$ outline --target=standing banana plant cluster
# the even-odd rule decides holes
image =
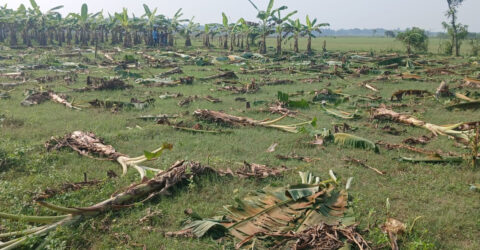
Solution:
[[[234,23],[230,22],[228,17],[224,12],[220,23],[205,24],[202,28],[199,23],[194,22],[194,18],[184,20],[181,8],[171,17],[156,13],[158,8],[152,9],[147,5],[143,4],[144,14],[140,17],[130,14],[127,8],[123,8],[122,12],[112,14],[108,13],[108,18],[103,11],[90,14],[86,3],[82,5],[79,13],[70,13],[64,17],[58,12],[64,6],[57,6],[45,12],[41,11],[35,0],[30,0],[30,8],[22,4],[16,9],[10,9],[6,6],[0,6],[0,43],[8,43],[11,47],[22,46],[60,46],[64,44],[85,46],[103,44],[122,45],[127,48],[144,43],[147,46],[175,46],[176,35],[184,37],[186,47],[193,46],[192,38],[203,37],[203,45],[209,49],[212,45],[210,41],[217,35],[219,42],[219,47],[232,51],[236,49],[247,51],[256,44],[255,39],[261,38],[258,48],[259,52],[263,54],[267,53],[267,37],[276,34],[276,55],[281,55],[283,38],[294,39],[294,52],[299,53],[298,40],[300,36],[308,36],[307,52],[312,53],[311,40],[321,32],[321,28],[330,25],[326,23],[317,24],[317,19],[312,20],[306,15],[305,25],[300,23],[300,19],[291,20],[298,11],[293,11],[283,15],[288,8],[286,5],[275,8],[275,0],[270,0],[265,10],[260,10],[252,0],[248,0],[257,12],[258,23],[246,21],[243,17]]]

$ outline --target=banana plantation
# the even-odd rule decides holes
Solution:
[[[480,74],[479,39],[457,20],[462,0],[447,0],[448,8],[444,17],[445,39],[436,38],[420,27],[385,32],[385,37],[327,37],[322,34],[330,24],[274,1],[244,1],[256,18],[232,19],[227,11],[218,13],[218,23],[199,23],[195,17],[185,17],[182,8],[170,15],[160,13],[160,8],[143,4],[144,13],[139,16],[126,8],[117,13],[91,11],[87,4],[80,4],[79,11],[66,14],[61,5],[45,11],[35,0],[14,8],[8,3],[0,7],[0,249],[480,249],[480,165]]]

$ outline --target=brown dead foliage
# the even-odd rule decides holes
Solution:
[[[428,143],[428,142],[432,139],[426,136],[422,136],[417,138],[411,137],[410,137],[402,141],[403,143],[411,145],[421,144],[424,145]]]
[[[275,248],[280,248],[286,241],[293,242],[286,245],[293,249],[297,250],[304,249],[314,249],[323,250],[338,249],[344,247],[344,240],[345,238],[347,243],[355,245],[359,249],[370,249],[369,245],[363,237],[356,231],[356,225],[345,227],[334,225],[330,225],[323,223],[309,228],[308,228],[300,232],[290,232],[283,234],[268,234],[269,236],[285,238],[280,244],[277,244]]]
[[[270,85],[268,86],[276,85],[280,85],[291,84],[295,83],[294,81],[287,79],[273,79],[275,80],[266,81],[260,85]]]
[[[214,103],[218,103],[223,102],[218,98],[213,97],[209,95],[205,97],[204,98],[204,99],[210,102]]]
[[[84,180],[86,181],[71,183],[65,183],[60,185],[62,186],[55,188],[48,188],[43,191],[40,193],[35,195],[34,200],[38,201],[43,200],[50,198],[59,194],[62,194],[70,191],[74,191],[82,189],[86,187],[95,186],[100,184],[102,182],[99,180]]]
[[[178,74],[182,74],[184,73],[182,69],[180,67],[176,67],[176,68],[170,70],[162,73],[158,75],[158,78],[163,78],[167,77],[171,75]]]
[[[222,112],[209,110],[205,109],[199,109],[195,111],[194,112],[194,116],[195,116],[200,119],[223,124],[238,126],[256,126],[260,124],[260,121],[258,121],[248,117],[243,117],[231,115]]]
[[[85,91],[104,90],[121,90],[133,88],[133,86],[127,84],[123,81],[117,78],[109,79],[109,80],[102,78],[95,78],[88,76],[87,79],[87,87],[85,87],[80,89],[76,89],[73,91],[81,92]]]
[[[458,154],[453,152],[444,152],[440,150],[435,150],[437,151],[418,148],[413,146],[402,144],[394,144],[381,141],[378,141],[375,143],[384,147],[388,150],[399,149],[403,149],[414,152],[422,154],[431,155],[443,155],[454,156],[458,156]]]
[[[191,96],[187,97],[183,99],[178,102],[178,106],[182,107],[186,105],[188,105],[192,102],[196,100],[199,97],[197,96]]]
[[[399,90],[395,92],[394,92],[391,97],[391,101],[401,101],[405,95],[414,95],[418,97],[424,97],[432,94],[428,91],[424,90]]]
[[[306,162],[308,163],[321,160],[321,158],[312,158],[308,157],[300,156],[298,154],[292,153],[294,154],[284,155],[276,155],[276,158],[282,160],[296,160]]]
[[[227,79],[238,79],[238,76],[232,71],[228,71],[215,75],[207,77],[201,78],[201,80],[211,80],[220,78]]]
[[[26,97],[21,103],[22,106],[28,106],[40,104],[50,99],[49,93],[47,92],[37,92]]]
[[[115,160],[119,157],[125,155],[118,152],[110,145],[106,145],[103,141],[103,139],[97,137],[94,133],[88,132],[78,131],[74,131],[74,132],[67,134],[63,138],[53,137],[45,143],[45,146],[48,151],[55,150],[59,150],[66,147],[70,148],[82,155],[89,157],[102,157],[111,160]]]
[[[382,175],[386,174],[386,172],[378,170],[379,169],[370,166],[364,161],[358,159],[350,158],[352,157],[347,157],[343,159],[346,162],[350,163],[354,163],[358,165],[371,170],[375,172],[380,175]]]
[[[466,78],[464,79],[465,83],[461,85],[462,87],[475,88],[480,88],[480,79]]]
[[[276,167],[276,168],[269,167],[266,165],[251,163],[244,162],[244,166],[241,169],[233,171],[229,168],[226,170],[216,170],[216,173],[222,176],[228,175],[237,177],[242,178],[252,178],[262,179],[270,177],[277,177],[282,176],[284,172],[288,170],[285,166]]]
[[[399,250],[399,248],[397,242],[397,235],[402,234],[406,232],[406,225],[403,223],[397,220],[392,218],[388,218],[386,222],[381,226],[382,231],[388,234],[390,240],[391,248],[393,250]]]

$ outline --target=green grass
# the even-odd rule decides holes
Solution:
[[[31,214],[53,214],[32,204],[33,193],[68,182],[83,181],[83,173],[87,173],[89,179],[105,179],[101,185],[55,196],[50,202],[66,206],[89,206],[107,198],[113,193],[138,180],[138,175],[132,168],[125,177],[107,180],[107,171],[112,170],[120,174],[122,169],[115,163],[90,159],[68,150],[57,152],[46,152],[42,144],[52,136],[60,136],[75,130],[93,131],[120,152],[133,156],[141,155],[144,150],[152,150],[165,142],[174,143],[174,148],[158,159],[144,165],[165,169],[177,160],[183,159],[197,161],[218,168],[238,168],[244,160],[274,166],[285,165],[292,170],[285,177],[262,180],[250,180],[214,177],[201,177],[190,185],[174,189],[171,196],[162,196],[135,207],[105,214],[73,226],[60,229],[47,238],[48,246],[57,249],[63,245],[72,248],[140,248],[144,244],[149,249],[219,249],[222,244],[209,239],[181,239],[165,238],[162,233],[179,229],[186,208],[191,208],[202,216],[209,217],[223,212],[222,205],[233,204],[236,198],[270,184],[287,185],[298,181],[298,170],[308,170],[326,179],[331,168],[343,179],[355,177],[350,193],[354,196],[355,212],[362,229],[368,224],[381,224],[386,218],[385,200],[389,197],[391,204],[391,216],[409,224],[420,215],[412,234],[401,237],[401,248],[416,249],[480,249],[479,195],[469,190],[469,184],[478,182],[480,175],[466,163],[459,165],[433,165],[401,163],[394,158],[414,155],[405,151],[388,151],[382,148],[380,154],[358,149],[342,148],[332,144],[324,148],[317,148],[306,145],[312,138],[305,134],[293,134],[265,128],[232,128],[233,134],[194,134],[136,119],[140,115],[177,114],[183,116],[177,120],[195,121],[191,114],[196,108],[222,110],[230,114],[250,117],[260,120],[279,116],[252,111],[264,106],[255,106],[245,111],[245,103],[236,101],[235,97],[243,97],[252,103],[259,100],[274,101],[278,91],[289,93],[304,91],[305,95],[291,98],[312,100],[311,90],[341,89],[343,93],[365,95],[373,93],[357,84],[376,75],[327,79],[315,84],[300,83],[299,79],[317,76],[314,74],[288,74],[280,71],[272,75],[238,74],[241,83],[249,83],[254,77],[261,84],[263,78],[293,79],[296,84],[276,86],[262,86],[258,93],[239,95],[217,91],[213,81],[196,81],[190,86],[155,88],[142,86],[129,79],[134,88],[124,91],[71,92],[71,88],[84,88],[87,76],[115,76],[114,70],[89,66],[88,73],[79,73],[77,83],[67,86],[61,81],[39,85],[29,82],[12,90],[10,99],[0,101],[0,111],[7,119],[0,131],[0,155],[5,163],[0,170],[0,212]],[[155,105],[144,110],[123,110],[116,113],[101,109],[70,110],[59,104],[48,102],[30,107],[20,106],[25,90],[40,87],[65,92],[79,104],[95,99],[128,101],[133,97],[139,99],[156,98]],[[339,109],[351,111],[358,109],[361,119],[346,122],[359,129],[353,134],[375,141],[380,140],[398,144],[407,137],[426,135],[428,131],[398,124],[382,123],[370,120],[368,111],[348,103],[339,105]],[[400,112],[412,112],[421,119],[436,124],[451,124],[464,121],[480,120],[478,112],[461,111],[449,112],[433,98],[407,98],[404,102],[414,106],[394,109]],[[335,51],[374,51],[378,53],[403,50],[401,44],[393,39],[379,38],[327,38],[327,49]],[[426,82],[403,81],[376,83],[384,103],[390,104],[390,95],[397,89],[424,89],[434,93],[441,80],[448,79],[454,85],[462,76],[435,76]],[[204,96],[209,95],[220,98],[223,102],[214,104],[200,98],[186,107],[177,106],[179,99],[162,100],[157,97],[165,92]],[[332,123],[345,122],[324,113],[318,104],[299,111],[310,117],[318,117],[318,128],[332,128]],[[239,71],[239,65],[201,66],[185,65],[183,69],[186,75],[201,77],[218,73],[217,67]],[[0,61],[0,68],[32,62],[42,53],[60,53],[60,51],[7,51],[0,51],[0,55],[29,53],[24,62],[17,59]],[[444,137],[437,137],[424,148],[467,153],[467,150],[455,147],[453,142]],[[346,165],[341,159],[347,156],[367,160],[369,165],[388,173],[384,176],[360,167]],[[293,152],[305,156],[323,159],[313,163],[278,160],[273,156]],[[151,225],[137,222],[146,214],[146,208],[162,211],[162,216]],[[387,238],[376,228],[365,236],[377,246],[381,246]],[[388,124],[406,132],[400,136],[389,135],[373,126],[378,124],[379,129]],[[0,221],[0,230],[16,231],[22,225]],[[46,70],[26,71],[32,78],[56,73]],[[133,70],[149,77],[167,69]],[[208,52],[198,49],[201,54],[223,55],[228,53],[216,50]],[[274,142],[280,143],[274,153],[267,153],[266,149]],[[466,59],[457,58],[450,61],[451,65],[466,62]],[[320,51],[323,38],[314,41],[314,47]],[[480,71],[478,66],[471,65],[472,76]],[[295,62],[283,61],[281,67],[294,66]],[[445,59],[436,54],[422,59]],[[211,128],[221,128],[214,124],[199,122]],[[284,123],[299,122],[289,117]],[[79,59],[57,58],[65,62]],[[85,55],[93,61],[93,53]],[[135,55],[145,67],[140,55]],[[129,236],[128,243],[124,242],[125,235]],[[1,82],[13,82],[3,78]],[[435,44],[429,50],[435,51]],[[302,39],[300,46],[305,47]]]

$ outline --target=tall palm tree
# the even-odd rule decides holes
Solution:
[[[316,38],[315,33],[321,33],[321,28],[324,27],[329,26],[329,24],[327,23],[321,23],[317,24],[317,19],[315,18],[312,22],[307,14],[306,19],[306,25],[304,33],[308,37],[307,48],[307,53],[311,54],[313,52],[311,46],[312,38]]]
[[[274,29],[276,24],[274,20],[273,15],[281,9],[285,9],[288,7],[284,6],[279,7],[281,8],[273,9],[274,4],[274,0],[270,0],[266,10],[261,10],[251,1],[253,0],[248,0],[252,5],[258,12],[256,17],[260,20],[260,24],[258,28],[261,36],[262,38],[262,43],[259,49],[260,54],[265,54],[266,52],[266,37],[273,32]]]

